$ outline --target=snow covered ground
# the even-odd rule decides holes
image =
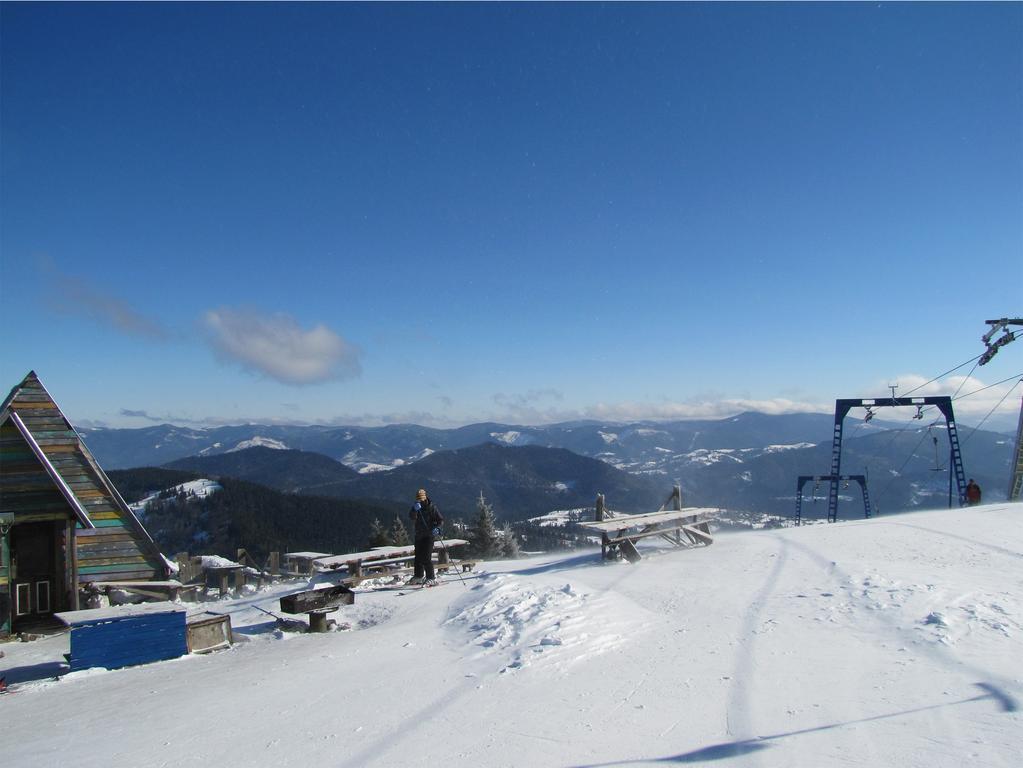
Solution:
[[[182,493],[204,499],[223,488],[217,481],[203,478],[177,485],[165,490],[153,492],[142,499],[129,505],[135,515],[144,515],[149,504],[159,499],[161,493],[175,494]]]
[[[339,615],[352,629],[317,635],[281,634],[254,605],[276,610],[276,596],[296,585],[204,607],[231,612],[239,643],[231,650],[116,671],[92,670],[51,679],[68,638],[2,644],[0,666],[16,693],[0,697],[5,766],[146,766],[617,766],[707,762],[739,766],[1017,766],[1023,745],[1023,504],[922,512],[844,523],[721,535],[709,549],[652,552],[638,564],[601,564],[593,551],[487,564],[471,579],[417,592],[363,591]]]

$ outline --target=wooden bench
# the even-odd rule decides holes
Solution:
[[[343,605],[350,605],[354,603],[355,596],[350,587],[345,584],[341,584],[324,589],[308,590],[280,597],[280,609],[282,613],[294,614],[307,613],[309,618],[309,632],[326,632],[329,628],[327,615],[336,611]]]
[[[83,591],[108,594],[112,590],[122,590],[131,594],[163,601],[168,600],[174,602],[180,599],[183,592],[193,592],[199,588],[198,584],[186,585],[176,580],[168,580],[166,581],[135,581],[85,582],[82,586]]]

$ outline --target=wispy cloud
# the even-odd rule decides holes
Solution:
[[[124,300],[100,289],[80,278],[60,273],[54,266],[53,271],[57,272],[57,284],[60,297],[54,303],[57,309],[63,313],[87,317],[100,324],[114,329],[125,334],[154,341],[168,341],[172,335],[162,324],[138,311]]]
[[[244,369],[287,384],[304,385],[355,378],[362,373],[358,349],[322,323],[308,330],[301,328],[295,319],[284,313],[266,314],[251,310],[221,308],[206,312],[203,319],[211,345],[220,360],[238,364]]]
[[[153,416],[144,410],[135,410],[122,408],[119,412],[120,417],[139,419],[154,422],[158,422],[163,421],[158,417]]]

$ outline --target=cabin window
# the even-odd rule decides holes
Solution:
[[[35,609],[37,613],[48,613],[50,610],[50,583],[47,581],[41,581],[36,583],[36,604]]]
[[[24,616],[29,614],[31,610],[31,584],[25,583],[21,583],[16,586],[15,601],[15,615],[19,617]]]

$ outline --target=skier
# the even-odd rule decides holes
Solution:
[[[408,583],[432,586],[437,585],[432,557],[435,538],[440,535],[443,519],[436,506],[429,498],[425,489],[418,489],[416,496],[416,501],[410,510],[409,516],[413,522],[415,554],[414,559],[414,574]]]
[[[972,506],[978,505],[980,503],[982,494],[980,486],[971,478],[968,483],[965,494],[967,505]]]

